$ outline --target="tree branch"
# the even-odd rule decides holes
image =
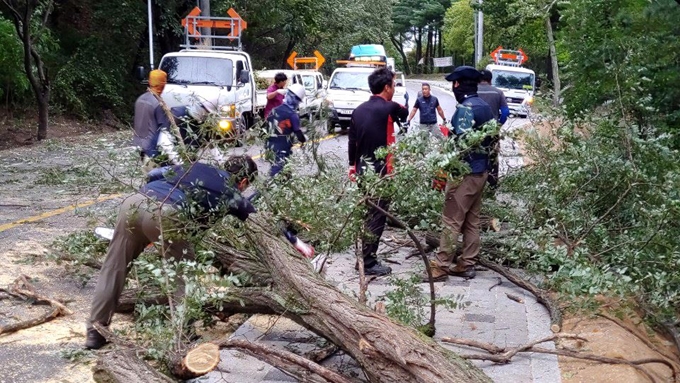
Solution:
[[[366,198],[366,204],[379,211],[387,217],[403,227],[416,246],[424,263],[428,277],[430,290],[430,319],[428,324],[429,328],[427,331],[432,333],[430,336],[434,335],[435,327],[436,299],[434,284],[432,276],[432,272],[429,261],[422,245],[418,239],[408,227],[399,219],[370,200]]]
[[[240,339],[231,339],[217,343],[219,347],[230,348],[236,349],[263,361],[296,377],[305,382],[353,383],[350,380],[312,361],[290,352],[259,344]],[[310,376],[310,372],[315,375]]]

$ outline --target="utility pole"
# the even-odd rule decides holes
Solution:
[[[153,37],[152,12],[152,0],[148,0],[148,23],[149,45],[149,51],[150,69],[153,70],[154,68]]]
[[[206,17],[210,17],[211,15],[210,4],[210,0],[199,0],[201,12],[201,16]],[[211,36],[211,31],[209,27],[201,28],[201,34],[204,36]],[[203,42],[210,47],[212,44],[210,37],[205,37]]]
[[[480,8],[477,12],[475,20],[475,66],[479,64],[482,59],[483,55],[483,13],[481,10],[481,6],[484,0],[477,0]]]

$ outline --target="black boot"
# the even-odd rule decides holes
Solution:
[[[471,279],[475,278],[476,274],[476,272],[474,268],[474,266],[464,267],[456,265],[456,266],[449,269],[449,274],[453,276],[461,277],[467,279]]]
[[[393,271],[390,267],[382,265],[381,263],[377,262],[370,267],[366,268],[365,269],[364,271],[365,275],[369,275],[382,276],[390,274]]]
[[[96,329],[90,327],[87,331],[85,347],[88,349],[99,349],[106,345],[107,341]]]

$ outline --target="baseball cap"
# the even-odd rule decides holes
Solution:
[[[445,80],[452,82],[457,81],[463,79],[468,79],[478,81],[481,75],[479,71],[473,67],[469,66],[459,66],[453,70],[450,74],[446,76]]]

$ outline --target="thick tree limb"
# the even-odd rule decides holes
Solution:
[[[121,349],[102,354],[93,368],[93,378],[95,382],[102,383],[173,383],[173,380],[157,371],[137,357],[135,350],[129,349]]]
[[[94,328],[108,341],[115,344],[117,348],[114,350],[106,353],[100,354],[96,364],[93,368],[93,379],[99,383],[170,383],[174,381],[157,371],[137,356],[141,351],[138,346],[117,336],[106,327],[98,323],[93,323]]]
[[[65,305],[58,301],[48,298],[37,293],[32,285],[28,280],[28,276],[22,275],[6,289],[0,289],[0,292],[3,292],[13,297],[24,300],[31,300],[35,304],[48,304],[54,309],[36,318],[18,322],[3,326],[0,326],[0,334],[6,334],[35,326],[49,321],[61,315],[69,315],[73,313]]]
[[[269,302],[270,307],[337,345],[355,359],[362,368],[370,381],[376,383],[408,382],[437,383],[469,383],[490,382],[489,378],[479,369],[431,340],[423,337],[412,329],[397,323],[348,297],[312,270],[308,261],[300,256],[290,245],[276,235],[275,224],[267,222],[265,216],[258,214],[237,227],[226,225],[216,226],[214,235],[207,236],[206,245],[214,251],[224,271],[232,271],[227,266],[235,267],[241,270],[263,270],[262,274],[249,274],[248,285],[259,288],[268,294],[262,296],[260,303]]]

